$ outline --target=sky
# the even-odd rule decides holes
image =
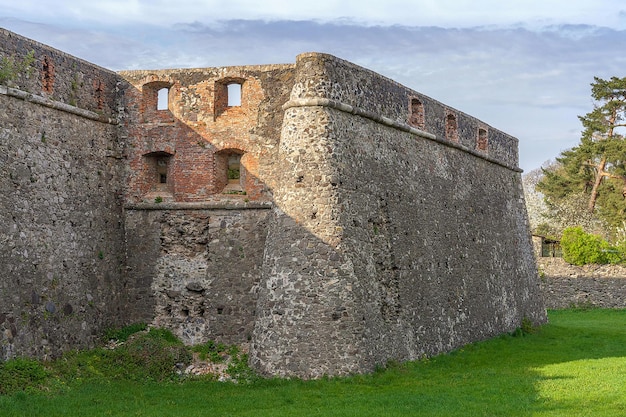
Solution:
[[[284,0],[89,0],[0,0],[0,27],[4,28],[112,70],[211,67],[295,62],[296,55],[305,52],[329,53],[380,73],[410,88],[473,116],[519,139],[520,168],[529,171],[558,156],[560,152],[578,144],[582,127],[578,118],[593,109],[590,86],[595,78],[626,77],[626,3],[622,0],[412,0],[324,0],[306,1]]]

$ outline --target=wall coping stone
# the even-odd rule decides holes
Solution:
[[[146,211],[155,210],[261,210],[272,209],[274,205],[269,201],[241,201],[233,200],[231,201],[217,201],[195,202],[169,202],[165,201],[160,203],[147,202],[132,204],[127,204],[123,207],[127,210],[142,210]]]
[[[282,106],[283,110],[299,107],[326,107],[363,117],[384,125],[436,142],[445,146],[457,149],[492,163],[499,165],[516,172],[524,172],[521,168],[506,163],[500,160],[491,157],[461,144],[439,138],[435,135],[415,128],[406,123],[391,119],[385,116],[376,114],[345,103],[330,99],[317,97],[319,98],[303,98],[290,100]]]
[[[0,95],[5,95],[54,109],[73,114],[85,118],[103,123],[117,125],[118,121],[113,118],[107,117],[91,111],[73,106],[65,103],[53,100],[43,96],[37,95],[14,88],[0,85]]]

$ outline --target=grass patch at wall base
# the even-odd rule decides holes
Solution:
[[[256,379],[247,384],[220,383],[215,381],[190,379],[164,381],[91,378],[70,382],[68,388],[61,390],[20,392],[9,396],[0,396],[0,414],[4,416],[96,416],[100,415],[139,416],[338,416],[611,416],[626,415],[626,310],[553,310],[549,314],[550,323],[532,334],[504,335],[494,339],[469,345],[450,353],[419,361],[392,365],[373,374],[311,381],[269,379]]]

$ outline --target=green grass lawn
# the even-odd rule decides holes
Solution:
[[[8,396],[0,396],[0,416],[255,416],[484,416],[626,416],[626,310],[592,310],[550,311],[550,323],[533,334],[515,337],[507,336],[470,345],[454,352],[426,360],[395,366],[371,375],[315,381],[283,380],[263,380],[247,384],[222,383],[209,381],[193,381],[156,383],[89,379],[54,388],[51,392],[21,392]]]

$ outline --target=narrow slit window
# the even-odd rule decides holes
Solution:
[[[228,90],[228,106],[230,107],[237,106],[241,106],[241,84],[235,83],[231,83],[233,84],[228,84],[227,88]]]
[[[158,90],[157,106],[157,110],[167,110],[169,107],[169,89],[167,88],[162,88]]]
[[[447,139],[453,142],[458,142],[458,126],[457,119],[455,115],[450,113],[446,116],[445,133]]]
[[[488,149],[488,134],[486,129],[479,128],[478,132],[477,145],[477,149],[481,151],[486,152]]]
[[[168,161],[168,158],[164,157],[157,159],[157,165],[158,183],[161,184],[167,184]]]
[[[425,126],[424,107],[420,100],[413,98],[411,101],[411,113],[409,119],[409,124],[419,129],[424,129]]]

